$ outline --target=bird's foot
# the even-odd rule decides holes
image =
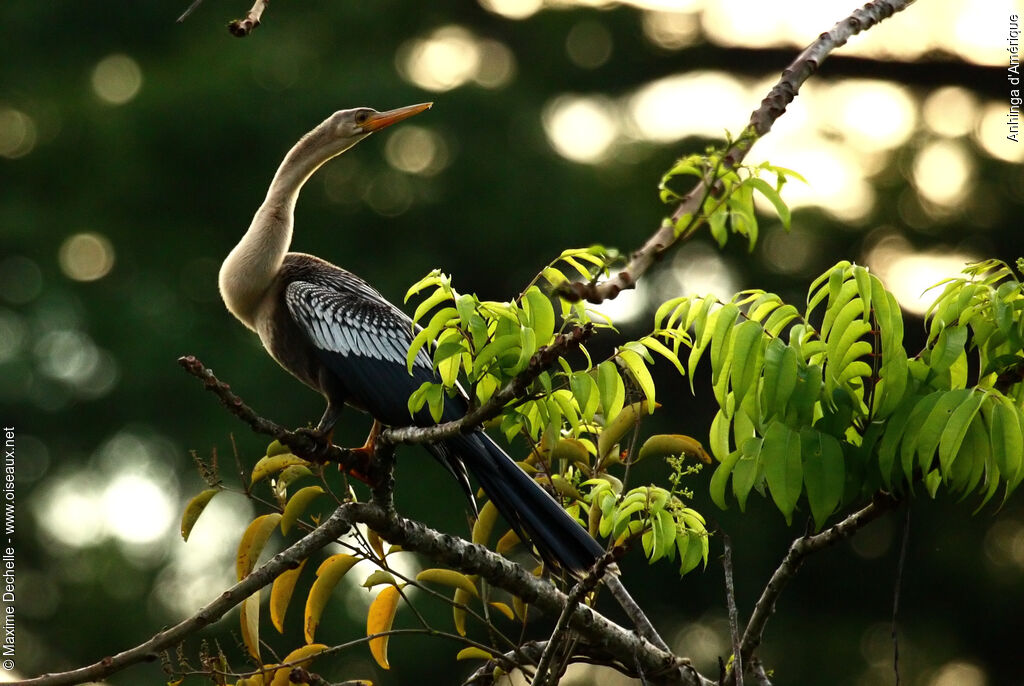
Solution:
[[[363,446],[349,450],[351,466],[340,465],[339,468],[346,471],[355,478],[372,487],[378,486],[377,480],[370,476],[373,472],[375,444],[383,426],[375,420]]]

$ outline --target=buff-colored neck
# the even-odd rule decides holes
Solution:
[[[227,308],[250,329],[256,329],[260,303],[272,286],[290,246],[293,230],[293,215],[296,202],[302,186],[319,167],[348,147],[332,143],[327,130],[321,125],[302,138],[288,153],[276,173],[263,203],[256,213],[248,230],[223,263],[219,276],[219,288]]]

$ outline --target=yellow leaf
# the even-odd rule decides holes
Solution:
[[[456,588],[453,599],[453,619],[456,630],[461,636],[466,636],[466,625],[467,613],[465,606],[471,602],[473,595],[462,588]]]
[[[514,530],[510,530],[500,538],[495,547],[495,551],[499,554],[504,554],[516,545],[521,542],[519,535]]]
[[[253,468],[251,476],[251,482],[253,484],[279,472],[285,468],[295,465],[302,465],[308,468],[309,462],[290,453],[284,453],[271,456],[266,456],[260,459]]]
[[[277,513],[271,513],[256,518],[249,525],[244,533],[239,545],[236,558],[236,565],[237,579],[240,581],[248,575],[254,567],[257,560],[271,533],[281,519],[281,515]]]
[[[211,488],[203,491],[191,499],[187,505],[184,511],[181,522],[181,534],[184,540],[187,541],[191,531],[200,516],[209,502],[222,489],[216,488]]]
[[[275,439],[268,446],[266,453],[267,456],[273,456],[290,453],[290,448],[282,444],[279,440]]]
[[[362,585],[364,587],[369,589],[374,586],[383,584],[396,585],[396,580],[392,574],[382,569],[378,569],[367,576]]]
[[[521,621],[525,621],[528,609],[528,605],[518,596],[513,596],[513,606],[515,614]]]
[[[288,686],[290,681],[290,674],[292,670],[297,667],[306,668],[315,656],[327,649],[327,646],[323,644],[310,644],[294,650],[290,653],[282,660],[281,664],[288,666],[277,669],[271,682],[271,686]]]
[[[470,646],[459,651],[456,657],[457,660],[478,659],[490,660],[492,658],[492,654],[480,648],[474,646]]]
[[[515,616],[513,610],[507,604],[502,602],[492,601],[489,605],[500,612],[504,615],[510,620],[514,620]]]
[[[277,477],[277,484],[279,488],[287,490],[291,483],[299,478],[306,476],[312,476],[313,472],[306,465],[292,465],[281,470]]]
[[[367,534],[367,538],[368,542],[372,548],[377,554],[379,559],[382,559],[386,556],[383,548],[383,542],[379,534],[372,529],[368,529]]]
[[[396,614],[400,595],[399,589],[394,586],[386,586],[377,596],[368,610],[366,634],[370,636],[390,631]],[[390,667],[387,657],[388,635],[372,637],[369,642],[369,647],[372,655],[378,664],[384,669],[389,669]]]
[[[645,459],[649,457],[662,458],[679,455],[685,455],[699,460],[707,464],[711,464],[711,458],[704,449],[701,442],[687,435],[675,434],[652,435],[643,445],[638,454],[638,459]]]
[[[243,641],[250,655],[256,659],[260,660],[259,643],[259,623],[260,591],[256,591],[243,602],[240,609],[240,622]]]
[[[324,608],[335,586],[349,569],[359,560],[349,554],[336,554],[326,559],[317,570],[317,576],[307,598],[304,619],[304,633],[307,643],[313,643],[315,632]]]
[[[644,415],[648,414],[649,407],[647,403],[633,403],[624,407],[604,429],[598,439],[598,451],[599,465],[604,467],[617,445]]]
[[[555,461],[563,460],[568,464],[578,463],[588,465],[589,467],[589,454],[585,445],[580,441],[576,439],[564,439],[559,439],[550,453],[550,460]]]
[[[285,507],[280,523],[281,530],[283,534],[287,534],[291,527],[304,512],[309,503],[316,497],[324,493],[324,490],[319,486],[314,485],[303,488],[296,492],[289,500]]]
[[[422,582],[431,582],[438,583],[463,590],[475,597],[480,597],[474,582],[469,576],[453,570],[447,569],[433,568],[421,571],[416,575],[416,580]]]
[[[297,581],[308,559],[302,561],[298,567],[285,571],[274,580],[272,587],[270,601],[270,613],[272,623],[279,632],[283,634],[284,617]]]
[[[472,542],[486,546],[498,514],[496,508],[492,502],[488,501],[481,509],[477,518],[473,525],[472,538]]]

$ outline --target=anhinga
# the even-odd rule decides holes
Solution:
[[[283,160],[246,234],[225,260],[219,274],[220,292],[229,311],[258,335],[267,351],[282,367],[326,398],[328,406],[315,432],[328,437],[345,403],[370,413],[377,426],[430,425],[434,423],[426,409],[410,417],[407,399],[424,382],[438,379],[428,352],[420,350],[410,375],[405,359],[414,335],[412,320],[362,279],[317,257],[288,251],[292,239],[294,207],[302,185],[322,165],[376,131],[429,109],[429,102],[383,112],[362,108],[338,111],[300,139]],[[467,470],[474,475],[500,513],[521,536],[529,537],[544,559],[578,575],[591,566],[604,549],[531,478],[481,429],[426,445],[430,452],[446,466],[472,500]],[[457,420],[469,409],[465,397],[447,398],[441,421]]]

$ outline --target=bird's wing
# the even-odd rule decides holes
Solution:
[[[407,354],[414,337],[413,324],[407,316],[370,288],[347,291],[303,281],[293,281],[285,289],[285,300],[291,317],[313,346],[321,362],[330,370],[347,392],[349,401],[388,425],[399,426],[413,423],[407,404],[409,396],[426,381],[439,381],[429,354],[424,347],[417,355],[410,374],[407,364]],[[443,420],[455,419],[466,411],[460,401],[450,401],[446,406]],[[415,417],[415,424],[433,424],[425,410]]]

